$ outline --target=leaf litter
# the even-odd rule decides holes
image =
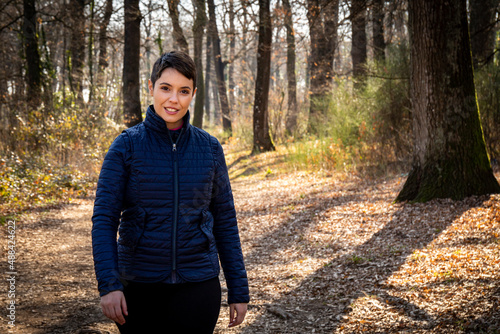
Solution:
[[[251,173],[241,173],[232,182],[244,254],[249,277],[251,300],[245,324],[228,330],[229,312],[224,302],[215,333],[500,333],[500,195],[476,196],[460,201],[441,199],[422,204],[392,204],[404,181],[400,175],[371,181],[356,175],[299,172],[270,172],[269,166],[256,158],[249,158],[233,165],[237,170],[248,169]],[[93,269],[90,240],[92,199],[79,199],[59,210],[26,214],[19,218],[17,236],[17,296],[16,333],[118,333],[113,323],[101,314]],[[0,331],[5,332],[8,328],[4,311],[1,316]],[[4,306],[9,301],[6,293],[0,295],[0,301]],[[4,260],[0,265],[3,272],[7,272],[7,264]],[[4,242],[3,257],[7,259],[7,247]],[[228,290],[223,288],[223,301]]]

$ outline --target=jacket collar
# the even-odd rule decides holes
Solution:
[[[156,113],[153,105],[150,105],[147,110],[146,117],[144,121],[145,126],[153,130],[164,134],[168,134],[168,129],[164,120],[159,116]],[[183,127],[185,133],[191,125],[189,122],[190,118],[190,114],[189,109],[186,114],[183,118]]]

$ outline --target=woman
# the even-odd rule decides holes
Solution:
[[[216,138],[190,124],[188,107],[196,91],[196,71],[194,62],[185,52],[173,51],[163,55],[155,62],[148,85],[154,103],[148,108],[145,121],[124,131],[114,141],[105,157],[98,183],[93,217],[92,240],[95,270],[104,314],[117,323],[121,333],[213,333],[220,310],[221,294],[219,279],[219,258],[227,282],[230,311],[230,327],[239,325],[245,317],[249,300],[248,282],[242,254],[232,194],[222,147]]]

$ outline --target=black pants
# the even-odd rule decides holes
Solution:
[[[221,289],[218,277],[206,281],[194,283],[169,284],[161,283],[149,283],[127,282],[124,289],[124,293],[127,305],[128,314],[125,318],[126,322],[123,326],[117,324],[121,334],[174,334],[178,333],[195,334],[213,333],[219,314],[221,303]]]

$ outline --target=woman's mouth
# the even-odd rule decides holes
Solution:
[[[165,112],[168,114],[173,115],[177,114],[179,110],[175,108],[172,108],[164,107]]]

